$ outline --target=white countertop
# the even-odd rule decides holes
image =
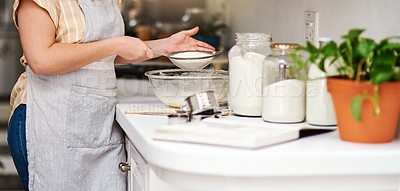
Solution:
[[[158,110],[167,107],[155,97],[150,96],[139,97],[120,97],[117,109],[116,118],[128,137],[149,164],[159,168],[167,169],[172,171],[192,174],[218,176],[241,177],[264,177],[271,176],[275,177],[286,176],[346,176],[363,175],[367,176],[392,175],[400,176],[400,141],[398,135],[393,142],[382,144],[364,144],[341,141],[337,131],[327,133],[304,138],[297,140],[252,150],[246,149],[217,146],[155,140],[152,138],[156,127],[167,124],[167,116],[124,114],[124,111],[140,108],[144,110]],[[264,123],[261,118],[247,118],[231,116],[226,116],[229,118],[254,122]],[[294,125],[308,125],[304,123]]]

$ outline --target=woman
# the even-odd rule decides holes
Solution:
[[[198,32],[198,28],[177,33],[165,39],[144,42],[136,38],[123,36],[123,22],[118,7],[118,0],[15,0],[14,9],[14,20],[19,30],[24,56],[20,61],[26,68],[26,73],[22,74],[14,88],[11,97],[12,114],[9,125],[9,144],[14,161],[24,186],[25,190],[75,190],[126,190],[126,175],[118,170],[118,163],[125,160],[123,144],[123,136],[121,130],[113,124],[116,100],[114,63],[126,63],[142,61],[159,56],[153,54],[152,50],[166,53],[183,50],[215,50],[211,46],[190,37]]]

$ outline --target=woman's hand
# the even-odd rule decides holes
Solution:
[[[165,43],[165,48],[163,52],[168,53],[179,51],[195,50],[202,51],[215,51],[215,48],[208,44],[201,41],[195,40],[194,38],[190,37],[194,35],[199,31],[199,27],[192,28],[194,29],[179,32],[167,38]]]
[[[154,57],[153,53],[151,49],[141,40],[140,39],[126,36],[121,36],[123,37],[114,37],[117,42],[116,47],[115,45],[116,50],[115,54],[126,60],[134,60],[139,61],[149,59]]]

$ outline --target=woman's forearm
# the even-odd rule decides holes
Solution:
[[[116,37],[98,41],[89,43],[76,44],[58,43],[53,43],[50,47],[37,52],[33,51],[29,52],[34,55],[29,58],[30,54],[26,54],[28,64],[36,74],[49,75],[71,72],[91,63],[113,55],[117,55],[118,59],[127,60],[131,62],[139,62],[154,57],[150,49],[143,42],[138,39],[130,37],[123,36],[121,37]]]
[[[160,39],[154,40],[144,41],[146,44],[148,46],[153,50],[160,52],[168,53],[168,48],[167,50],[168,44],[168,38],[162,38],[164,39]]]
[[[28,61],[28,64],[35,73],[39,75],[47,75],[60,74],[70,72],[78,69],[88,64],[115,54],[113,39],[105,39],[107,40],[98,41],[90,43],[84,44],[78,44],[56,43],[52,44],[49,48],[38,51],[27,53],[25,53]]]

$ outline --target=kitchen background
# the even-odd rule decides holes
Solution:
[[[210,12],[220,12],[223,16],[223,21],[230,27],[222,36],[220,48],[227,50],[234,44],[234,32],[264,32],[272,34],[274,42],[290,42],[304,44],[304,11],[316,11],[319,15],[319,37],[330,37],[340,43],[340,36],[344,34],[351,28],[366,28],[365,36],[378,40],[390,36],[400,35],[400,12],[396,10],[400,5],[400,1],[395,0],[271,0],[147,0],[123,0],[122,12],[126,21],[127,35],[138,36],[144,39],[166,36],[181,29],[181,21],[187,8],[196,7],[203,8]],[[8,96],[14,83],[23,69],[18,62],[21,52],[17,33],[13,25],[11,15],[13,0],[0,0],[0,190],[21,190],[21,185],[10,157],[6,139],[7,125],[9,114]],[[145,70],[175,67],[163,58],[148,62],[116,66],[116,70],[119,80],[120,93],[127,95],[134,95],[140,92],[148,95],[152,94],[152,89],[140,83],[133,83],[132,79],[142,78]],[[227,69],[225,58],[217,60],[220,68]]]

